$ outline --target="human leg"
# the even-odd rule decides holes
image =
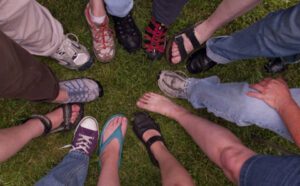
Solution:
[[[95,149],[96,149],[98,140],[99,133],[98,124],[95,118],[87,116],[88,117],[83,118],[76,129],[72,143],[72,148],[68,154],[64,158],[61,163],[60,163],[55,167],[45,176],[34,185],[39,185],[43,186],[47,185],[51,186],[55,185],[56,186],[62,185],[83,186],[87,175],[88,170],[89,158],[92,154]]]
[[[3,129],[0,130],[0,162],[6,161],[9,158],[15,154],[20,150],[28,143],[33,139],[40,136],[45,132],[50,132],[46,130],[49,129],[54,129],[58,128],[63,121],[64,120],[63,115],[63,110],[61,106],[55,110],[45,115],[49,119],[52,124],[52,127],[46,129],[45,124],[43,124],[41,119],[36,118],[27,120],[26,122],[21,125]],[[78,117],[80,112],[80,108],[78,104],[73,104],[71,109],[70,118],[70,122],[74,122]]]
[[[207,108],[208,111],[213,113],[217,116],[232,122],[240,126],[256,125],[259,127],[268,129],[280,135],[289,140],[292,140],[291,135],[277,112],[265,103],[263,101],[250,97],[245,94],[249,91],[253,91],[247,83],[221,83],[218,77],[214,76],[202,79],[187,78],[170,71],[162,71],[158,83],[161,90],[171,96],[186,99],[192,104],[194,108]],[[300,104],[299,89],[291,89],[292,96],[298,104]]]
[[[254,7],[261,1],[259,0],[248,0],[244,1],[234,0],[223,0],[218,6],[216,10],[205,20],[195,26],[194,30],[194,34],[198,42],[202,44],[212,36],[215,31],[224,25],[236,18],[240,16]],[[173,41],[171,52],[171,57],[170,62],[176,64],[183,60],[180,53],[178,44]],[[192,44],[190,40],[185,33],[181,35],[183,42],[184,48],[187,53],[191,53],[195,49]]]
[[[118,172],[121,161],[122,145],[123,147],[124,138],[126,134],[127,126],[127,118],[121,115],[116,115],[107,121],[102,132],[101,137],[100,148],[99,146],[100,152],[101,172],[98,179],[98,186],[104,186],[108,185],[113,186],[120,186],[119,176]]]
[[[70,34],[64,35],[62,26],[51,14],[47,9],[34,0],[14,1],[5,0],[0,2],[0,10],[3,14],[0,19],[0,30],[4,32],[7,36],[11,38],[32,54],[44,56],[50,56],[57,60],[62,65],[70,69],[76,69],[83,70],[90,67],[92,63],[92,60],[86,48],[78,43],[78,39],[75,35],[76,42]]]
[[[152,17],[148,25],[145,29],[144,46],[145,51],[148,57],[149,58],[153,60],[160,59],[163,55],[165,51],[166,47],[166,33],[168,28],[171,24],[175,22],[176,19],[179,15],[182,9],[187,2],[187,0],[161,0],[155,0],[153,1],[152,10]]]
[[[160,128],[158,124],[146,113],[140,112],[135,114],[133,128],[133,130],[136,135],[142,142],[145,146],[148,152],[150,158],[152,162],[155,166],[159,167],[162,179],[162,185],[194,185],[193,181],[191,177],[185,169],[173,156],[168,150],[165,144],[164,139],[161,135]]]
[[[230,36],[212,38],[207,43],[207,56],[217,63],[224,64],[237,60],[259,57],[281,57],[299,54],[299,38],[300,22],[297,18],[300,14],[300,3],[287,9],[281,10],[268,14],[266,17],[247,28],[235,33]]]
[[[177,105],[167,98],[157,94],[153,93],[146,93],[138,100],[137,105],[139,107],[145,109],[149,111],[158,113],[166,116],[177,121],[191,136],[196,143],[209,158],[223,170],[225,175],[232,181],[235,183],[239,183],[239,177],[241,168],[245,161],[256,154],[242,144],[239,139],[226,129],[205,119],[192,114],[182,107]]]
[[[108,13],[112,16],[114,23],[115,32],[119,43],[124,47],[124,49],[130,53],[134,52],[141,48],[142,39],[142,35],[134,20],[132,16],[133,0],[126,0],[119,2],[121,1],[113,0],[104,0],[105,2]]]

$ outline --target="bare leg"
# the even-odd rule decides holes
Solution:
[[[193,181],[191,177],[185,169],[174,157],[168,150],[162,142],[158,141],[151,145],[151,150],[152,152],[159,164],[161,176],[162,178],[162,183],[164,186],[175,185],[185,185],[187,186],[194,185]],[[155,130],[147,130],[143,135],[144,142],[145,141],[147,141],[153,136],[161,135]]]
[[[90,0],[91,11],[94,16],[99,17],[106,16],[106,12],[104,6],[103,0]]]
[[[240,16],[250,10],[257,5],[260,1],[261,0],[246,0],[242,1],[238,0],[223,0],[219,5],[215,11],[204,21],[195,28],[195,33],[197,40],[198,38],[199,43],[203,43],[211,37],[215,31],[227,23],[231,21],[237,17]],[[172,57],[173,55],[172,62],[174,63],[178,63],[181,59],[179,55],[179,50],[177,44],[173,43],[172,50]],[[193,46],[189,40],[184,34],[183,36],[184,40],[184,44],[187,51],[190,52],[193,50]]]
[[[44,127],[40,120],[36,119],[31,119],[27,121],[24,124],[9,128],[3,129],[0,130],[0,162],[3,162],[15,154],[20,150],[29,142],[33,139],[37,137],[42,135],[44,131]],[[53,127],[51,128],[57,128],[59,124],[63,121],[63,113],[61,108],[59,108],[45,115],[52,121]],[[71,121],[75,121],[78,115],[80,107],[76,105],[74,105],[72,109],[73,110],[72,114]]]
[[[118,171],[118,167],[119,155],[120,145],[117,139],[113,139],[105,149],[100,158],[101,162],[101,172],[98,181],[98,186],[119,186],[120,184]],[[123,136],[125,136],[127,128],[127,119],[124,117],[117,117],[112,121],[113,123],[109,125],[104,136],[103,141],[105,141],[116,129],[121,123],[121,128]]]
[[[197,116],[190,113],[184,108],[177,105],[167,98],[163,96],[153,93],[147,93],[141,97],[137,103],[138,107],[154,112],[159,113],[175,120],[188,132],[196,143],[209,158],[221,168],[229,179],[235,183],[238,183],[240,170],[245,161],[256,154],[254,152],[243,145],[237,137],[233,135],[230,131],[218,125],[207,120]]]

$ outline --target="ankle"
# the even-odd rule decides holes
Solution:
[[[27,121],[22,125],[30,127],[29,128],[28,131],[31,131],[27,133],[31,134],[30,135],[31,139],[36,138],[40,136],[44,133],[44,126],[41,122],[40,120],[36,119],[31,119]]]
[[[172,112],[169,112],[173,114],[170,116],[168,116],[176,121],[180,120],[182,117],[190,113],[189,112],[189,111],[184,108],[180,106],[176,105],[177,106],[173,108]]]
[[[205,20],[205,21],[201,23],[197,26],[196,25],[195,32],[196,37],[201,44],[205,42],[211,37],[215,30],[216,29],[212,29],[215,28],[210,22],[209,20]]]

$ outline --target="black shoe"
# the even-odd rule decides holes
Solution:
[[[208,70],[217,64],[217,63],[211,60],[206,54],[206,48],[202,48],[200,49],[194,53],[188,58],[186,67],[189,72],[194,74],[203,72]]]
[[[281,59],[282,58],[271,58],[273,59],[269,59],[268,63],[265,65],[264,66],[265,71],[269,73],[279,73],[285,71],[287,68],[287,64],[284,63]]]
[[[137,50],[141,48],[142,42],[142,36],[140,31],[136,25],[133,18],[132,19],[131,11],[129,14],[124,17],[120,17],[112,16],[114,22],[114,26],[116,34],[119,44],[120,44],[130,53],[134,52]]]
[[[145,29],[144,42],[144,48],[148,58],[152,60],[159,60],[164,55],[166,47],[166,37],[167,27],[163,24],[157,21],[156,20],[153,16],[152,18],[148,25]]]

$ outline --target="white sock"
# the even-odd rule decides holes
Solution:
[[[96,24],[100,24],[99,25],[103,23],[105,19],[106,16],[99,16],[101,17],[95,16],[93,15],[91,9],[89,9],[90,17],[91,17],[91,21]]]

